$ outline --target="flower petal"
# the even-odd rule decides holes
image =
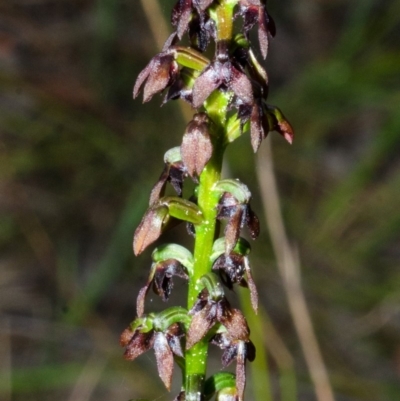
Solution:
[[[230,346],[226,347],[222,355],[221,362],[223,367],[225,368],[236,358],[237,354],[237,349],[236,345],[228,345]]]
[[[135,98],[137,97],[142,86],[148,77],[151,71],[152,67],[153,60],[151,60],[148,64],[140,73],[137,79],[136,80],[133,90],[133,98]]]
[[[246,224],[250,232],[250,234],[253,240],[254,240],[259,236],[260,230],[260,223],[258,218],[256,214],[254,213],[249,204],[248,203],[246,210]]]
[[[170,170],[170,166],[169,165],[165,165],[164,169],[161,175],[160,176],[158,181],[154,186],[151,191],[149,205],[151,206],[163,196],[165,192],[165,189],[166,183],[169,177]]]
[[[167,389],[170,390],[172,379],[174,363],[173,353],[169,345],[165,335],[161,332],[157,332],[155,335],[154,348],[156,359],[158,371],[160,377]]]
[[[199,177],[205,166],[212,156],[213,148],[208,128],[208,119],[205,113],[201,113],[194,116],[194,118],[188,125],[184,135],[181,147],[182,160],[191,178],[195,176]]]
[[[253,91],[251,83],[248,77],[244,73],[240,71],[236,68],[232,66],[231,69],[231,75],[230,80],[229,87],[241,101],[245,104],[252,104],[253,100]]]
[[[173,76],[177,75],[178,67],[175,61],[173,55],[161,55],[154,57],[152,64],[150,72],[147,80],[145,84],[144,89],[143,101],[148,102],[155,94],[164,90],[169,84]]]
[[[252,275],[249,263],[247,257],[245,257],[244,260],[245,269],[247,277],[248,285],[250,292],[250,296],[252,307],[255,313],[257,314],[258,308],[258,292],[253,278]]]
[[[173,8],[171,21],[174,26],[177,26],[177,32],[179,39],[182,39],[183,35],[188,28],[192,12],[192,0],[179,0],[177,4]]]
[[[268,16],[267,14],[264,6],[260,6],[258,12],[258,35],[261,53],[264,59],[267,57],[268,50],[269,44],[268,28],[267,21]]]
[[[168,342],[169,345],[171,349],[174,354],[183,358],[184,356],[181,344],[180,338],[184,336],[184,333],[181,327],[178,323],[174,323],[174,324],[170,326],[166,335]]]
[[[120,344],[122,347],[126,347],[132,339],[134,335],[134,333],[130,327],[129,327],[123,331],[120,337]]]
[[[192,104],[194,108],[199,108],[214,90],[220,85],[220,81],[216,72],[216,71],[212,65],[207,67],[196,80],[194,84],[192,94],[193,98],[192,100]]]
[[[257,104],[255,104],[252,109],[250,124],[251,142],[254,153],[256,153],[258,150],[260,146],[262,140],[265,136],[264,135],[264,131],[263,127],[261,123],[261,119],[260,110]]]
[[[215,305],[211,305],[209,302],[200,312],[194,314],[190,325],[187,333],[186,342],[186,349],[189,349],[203,338],[214,324],[215,324],[216,320],[216,310]]]
[[[243,205],[237,205],[236,210],[229,219],[225,229],[225,235],[226,241],[225,254],[228,255],[232,251],[238,240],[240,233],[242,219],[243,213]]]
[[[246,360],[245,355],[245,343],[241,341],[238,345],[237,353],[236,372],[236,386],[238,394],[239,401],[243,400],[244,393],[246,382],[246,368],[245,364]]]
[[[158,239],[162,232],[163,225],[168,217],[168,206],[158,206],[149,208],[135,232],[134,237],[133,246],[134,254],[137,256],[143,252],[146,248],[149,245]]]
[[[127,346],[125,351],[124,356],[126,360],[132,361],[145,352],[152,348],[154,343],[154,332],[153,331],[146,333],[142,333],[138,332],[134,334],[134,336]]]
[[[220,317],[219,322],[227,329],[229,338],[235,340],[241,340],[246,341],[249,339],[250,331],[246,320],[243,314],[240,310],[232,308],[233,309],[226,310],[224,314]]]
[[[206,9],[207,7],[211,5],[211,3],[215,0],[194,0],[195,3],[197,3],[197,5],[201,11],[207,10]]]
[[[142,317],[142,316],[144,313],[145,302],[145,298],[147,294],[149,287],[149,283],[150,285],[149,281],[144,287],[142,287],[138,294],[136,304],[136,310],[138,317]]]

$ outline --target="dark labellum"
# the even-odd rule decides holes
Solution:
[[[192,320],[187,333],[186,348],[189,349],[195,344],[201,340],[217,322],[221,322],[226,320],[225,315],[230,315],[230,304],[224,296],[219,299],[212,299],[209,295],[208,291],[205,288],[200,294],[198,299],[190,312],[193,315]]]
[[[164,261],[153,264],[150,275],[146,284],[139,292],[137,300],[137,314],[140,318],[144,312],[144,307],[145,297],[151,285],[153,287],[153,291],[163,299],[163,301],[168,301],[170,295],[173,287],[172,277],[176,276],[187,280],[188,278],[181,263],[174,259],[169,259]]]
[[[187,171],[182,161],[175,161],[171,162],[167,161],[166,160],[163,172],[160,176],[158,181],[153,188],[151,192],[150,199],[150,206],[159,200],[164,195],[165,191],[166,183],[170,182],[172,186],[178,195],[179,196],[183,195],[182,194],[183,181],[187,176]]]
[[[245,225],[247,226],[250,232],[252,239],[256,239],[259,234],[259,222],[258,218],[252,210],[248,203],[243,204],[239,203],[235,197],[229,193],[224,193],[220,200],[218,207],[218,219],[228,219],[228,221],[225,229],[226,245],[226,254],[230,253],[236,244],[240,235],[241,228]]]

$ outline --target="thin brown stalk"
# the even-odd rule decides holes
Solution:
[[[157,0],[140,0],[141,4],[146,16],[153,37],[156,43],[158,49],[162,49],[165,41],[170,35],[170,30],[167,25],[164,18],[159,4]]]
[[[283,340],[274,326],[264,307],[261,306],[259,309],[260,320],[262,323],[262,327],[264,335],[264,342],[265,346],[269,351],[271,355],[276,362],[279,367],[283,369],[293,369],[294,365],[294,360],[292,355],[286,346]]]
[[[291,315],[296,329],[315,390],[318,401],[335,401],[333,391],[329,379],[327,369],[324,363],[321,351],[317,340],[301,283],[300,263],[298,254],[295,249],[289,242],[286,232],[281,212],[280,203],[276,181],[273,169],[273,157],[270,142],[268,141],[260,150],[257,160],[257,172],[269,233],[287,298]]]
[[[11,331],[9,319],[6,317],[2,317],[2,329],[0,333],[0,369],[4,385],[2,395],[4,401],[11,401],[12,397],[12,387],[11,374],[12,370],[11,347]]]

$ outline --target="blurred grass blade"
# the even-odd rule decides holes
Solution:
[[[138,183],[132,190],[127,202],[126,206],[121,215],[119,221],[111,238],[109,246],[103,257],[99,260],[97,268],[88,281],[86,288],[82,289],[81,294],[74,299],[69,306],[69,313],[66,318],[67,321],[76,324],[80,323],[92,309],[104,293],[109,289],[111,284],[119,277],[126,263],[132,256],[132,239],[134,230],[140,221],[142,212],[146,207],[148,201],[147,196],[144,191],[137,191],[140,186]]]

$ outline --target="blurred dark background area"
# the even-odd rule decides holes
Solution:
[[[69,401],[125,401],[136,396],[170,401],[176,394],[166,392],[157,376],[154,358],[149,353],[132,363],[124,362],[118,343],[119,334],[135,316],[135,300],[138,289],[145,284],[150,265],[150,251],[134,259],[131,245],[133,233],[148,203],[149,192],[161,173],[165,151],[179,144],[186,124],[176,101],[160,107],[161,96],[145,105],[131,97],[134,79],[158,50],[139,0],[0,0],[0,399],[6,401],[64,400]],[[266,63],[271,83],[270,102],[279,106],[296,129],[294,146],[287,145],[278,134],[272,134],[276,176],[281,197],[281,205],[290,239],[298,245],[302,270],[302,281],[315,329],[338,401],[399,401],[400,397],[400,0],[270,0],[269,7],[278,29]],[[265,224],[260,239],[253,246],[252,260],[263,306],[293,358],[300,401],[316,399],[290,315]],[[255,175],[255,165],[248,135],[243,136],[228,150],[228,163],[231,174],[247,183],[253,194],[253,209],[263,218],[263,208]],[[162,240],[191,245],[192,241],[181,227],[169,232]],[[184,283],[177,280],[172,304],[184,296]],[[159,1],[167,20],[174,0]],[[280,380],[276,361],[270,360],[270,375]],[[163,307],[154,296],[152,308]]]

